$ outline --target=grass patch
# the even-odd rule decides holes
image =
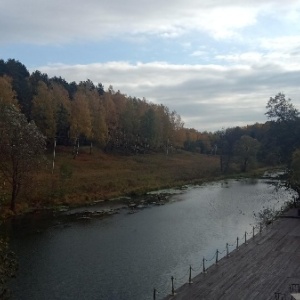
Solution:
[[[76,205],[101,199],[108,199],[123,195],[142,194],[148,191],[168,187],[172,187],[192,182],[196,180],[211,179],[219,175],[219,158],[217,157],[191,153],[187,152],[180,152],[167,155],[163,154],[152,154],[128,156],[106,154],[95,149],[91,155],[87,150],[82,149],[78,157],[74,160],[70,150],[69,154],[65,148],[61,150],[57,149],[55,166],[53,174],[49,163],[49,168],[40,173],[36,178],[35,190],[31,194],[30,199],[26,199],[29,205],[40,206],[59,205],[63,204]],[[49,154],[49,162],[52,158]],[[19,202],[25,200],[19,198]]]
[[[17,207],[20,212],[33,207],[39,207],[65,205],[75,206],[93,202],[101,199],[106,200],[125,195],[139,195],[149,191],[163,188],[174,187],[192,183],[201,183],[205,181],[220,179],[219,156],[211,156],[181,151],[167,155],[160,153],[128,156],[107,154],[93,148],[93,153],[89,155],[89,148],[86,149],[82,148],[78,156],[74,160],[72,154],[72,149],[64,148],[57,148],[54,172],[52,173],[51,155],[48,156],[49,165],[34,178],[34,188],[21,194],[18,200]]]

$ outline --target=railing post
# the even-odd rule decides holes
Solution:
[[[218,256],[219,252],[217,248],[216,253],[216,264],[218,264]]]
[[[239,247],[239,238],[237,236],[237,244],[236,248],[238,251]]]
[[[203,256],[203,273],[206,273],[205,264],[205,258]]]
[[[245,232],[245,245],[247,245],[247,232]]]
[[[153,292],[153,300],[156,300],[156,289],[154,287]]]
[[[174,296],[175,295],[174,282],[174,278],[172,275],[171,279],[172,283],[172,288],[171,295]]]
[[[255,227],[253,225],[253,240],[255,236]]]
[[[226,243],[226,256],[228,259],[229,255],[229,245],[230,244]]]
[[[189,275],[189,284],[192,284],[192,274],[191,276],[192,268],[190,264]]]

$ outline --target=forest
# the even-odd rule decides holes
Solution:
[[[196,129],[185,128],[180,116],[174,111],[170,112],[167,106],[150,103],[146,100],[125,95],[109,86],[106,91],[101,83],[96,85],[90,80],[82,81],[78,84],[74,82],[69,83],[60,77],[48,78],[47,74],[43,74],[37,71],[30,74],[24,65],[17,61],[11,59],[6,62],[0,60],[0,86],[1,98],[17,105],[28,120],[33,120],[47,140],[47,145],[52,145],[55,138],[58,145],[74,146],[92,144],[108,152],[135,153],[145,153],[151,151],[167,151],[178,148],[203,153],[211,153],[216,150],[218,134],[197,131]],[[249,129],[243,127],[238,138],[242,135],[248,133]]]
[[[120,91],[115,91],[111,85],[106,90],[100,82],[96,85],[89,79],[78,83],[74,82],[69,83],[61,77],[55,77],[51,78],[37,70],[31,74],[22,63],[13,59],[0,60],[0,103],[8,103],[16,105],[29,121],[34,121],[40,131],[46,138],[48,148],[53,146],[54,139],[58,145],[72,146],[93,145],[107,152],[116,152],[128,154],[167,151],[179,149],[206,154],[223,154],[222,170],[227,172],[234,156],[246,155],[242,153],[247,143],[251,145],[253,151],[258,161],[268,164],[277,164],[288,160],[292,151],[298,147],[299,125],[298,112],[284,94],[280,93],[269,100],[266,114],[271,120],[263,124],[254,124],[243,127],[227,128],[217,132],[204,132],[191,128],[186,128],[179,114],[175,111],[170,111],[168,107],[152,103],[147,100],[125,95]],[[241,169],[246,167],[248,161],[242,160]],[[283,111],[280,113],[276,105]]]

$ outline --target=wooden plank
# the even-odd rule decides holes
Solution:
[[[200,274],[195,277],[192,285],[186,284],[176,290],[176,296],[168,296],[163,299],[168,300],[172,299],[177,300],[185,299],[189,300],[200,299],[214,300],[218,299],[227,300],[249,300],[253,299],[258,300],[275,299],[275,292],[285,293],[290,298],[289,285],[293,283],[300,283],[300,218],[282,218],[269,227],[262,235],[258,234],[255,238],[249,241],[248,245],[242,245],[239,250],[235,250],[231,253],[229,258],[224,258],[219,261],[218,265],[214,265],[209,268],[206,274]]]

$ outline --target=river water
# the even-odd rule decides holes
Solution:
[[[245,231],[249,232],[249,238],[253,226],[257,224],[257,214],[265,208],[279,209],[284,202],[292,199],[293,194],[283,189],[278,190],[267,179],[253,180],[231,180],[190,187],[176,192],[165,205],[159,206],[153,205],[134,214],[128,214],[128,209],[121,209],[119,214],[100,219],[56,222],[55,221],[35,220],[29,223],[15,222],[8,231],[13,249],[19,257],[19,270],[16,277],[11,284],[15,299],[41,300],[45,299],[134,300],[153,299],[153,288],[158,289],[157,299],[171,292],[171,276],[175,277],[174,284],[176,288],[188,280],[189,265],[193,267],[192,277],[201,272],[203,256],[208,260],[213,257],[217,249],[221,252],[225,250],[226,243],[230,243],[233,250],[237,237],[243,242]]]

